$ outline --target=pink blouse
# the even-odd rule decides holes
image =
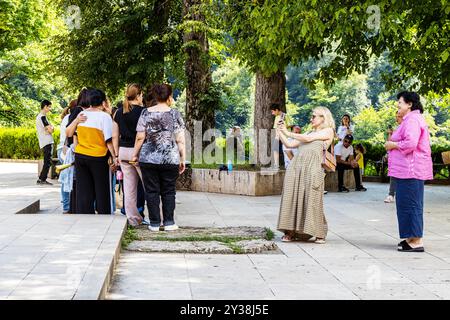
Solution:
[[[397,142],[398,149],[394,149],[389,152],[388,163],[388,175],[395,178],[406,179],[433,180],[433,171],[431,154],[430,137],[427,125],[419,110],[414,110],[407,114],[403,119],[402,123],[392,135],[391,141]]]

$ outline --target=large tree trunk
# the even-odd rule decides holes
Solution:
[[[185,63],[185,71],[187,79],[186,96],[186,126],[191,136],[191,152],[195,151],[197,155],[201,150],[202,144],[202,137],[199,136],[200,131],[202,135],[207,130],[215,127],[215,117],[214,111],[216,107],[208,96],[212,85],[211,66],[209,55],[209,48],[207,36],[203,31],[196,31],[194,32],[186,32],[184,35],[185,50],[187,54],[187,59]],[[204,16],[198,12],[198,5],[202,3],[202,0],[183,0],[184,7],[183,10],[183,16],[185,20],[204,21]],[[198,137],[194,137],[194,127],[199,128],[200,124],[195,121],[201,121],[202,131],[196,130]]]
[[[255,103],[254,116],[254,128],[255,132],[254,151],[254,159],[257,165],[267,165],[270,163],[271,155],[271,132],[273,137],[274,133],[272,130],[274,122],[274,117],[272,116],[270,108],[273,103],[276,103],[280,105],[282,111],[286,112],[286,96],[285,92],[286,86],[285,72],[280,71],[268,77],[264,76],[261,72],[257,72],[256,77]]]

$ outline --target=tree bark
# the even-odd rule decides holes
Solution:
[[[209,57],[209,49],[208,40],[205,32],[199,31],[193,32],[185,32],[184,37],[185,51],[187,54],[187,59],[185,63],[185,73],[187,78],[186,95],[186,104],[185,109],[186,113],[186,127],[191,136],[191,148],[194,148],[194,142],[197,146],[195,150],[197,153],[199,147],[198,140],[200,138],[200,145],[204,145],[201,141],[201,137],[194,137],[194,128],[196,125],[195,121],[201,121],[202,128],[201,133],[203,134],[207,130],[215,127],[215,106],[210,104],[205,97],[208,97],[212,84],[211,65]],[[183,16],[185,20],[201,21],[205,21],[205,17],[197,10],[198,5],[202,3],[202,0],[183,0]],[[197,129],[199,125],[197,122]]]
[[[274,117],[272,116],[270,108],[273,103],[279,104],[283,112],[286,112],[286,96],[285,92],[286,88],[286,83],[285,72],[280,71],[268,77],[264,76],[261,72],[257,72],[256,77],[255,103],[254,116],[254,128],[255,132],[254,151],[254,159],[257,165],[268,165],[268,162],[271,156],[271,133],[274,122]]]

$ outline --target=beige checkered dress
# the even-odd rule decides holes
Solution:
[[[312,236],[320,238],[326,238],[328,229],[326,219],[324,214],[323,201],[324,181],[325,173],[321,166],[323,155],[323,141],[314,141],[310,143],[302,143],[299,147],[297,155],[293,158],[286,172],[284,183],[277,229],[283,232],[288,231],[295,231],[296,237],[306,239]]]

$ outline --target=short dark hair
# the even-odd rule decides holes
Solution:
[[[104,92],[98,89],[92,89],[87,91],[87,101],[89,104],[89,106],[96,107],[100,106],[105,100],[106,102],[106,96]]]
[[[355,147],[355,149],[360,151],[361,153],[365,154],[366,152],[365,147],[360,143],[358,143]]]
[[[149,90],[145,93],[144,98],[144,107],[151,107],[157,104],[157,102],[153,94],[152,90]]]
[[[411,111],[418,110],[422,113],[424,112],[423,107],[420,101],[420,96],[416,92],[408,91],[403,91],[397,94],[397,100],[398,100],[403,97],[403,99],[406,103],[410,103],[412,104],[411,109]]]
[[[43,100],[41,103],[41,111],[44,107],[49,106],[53,104],[48,100]]]
[[[272,103],[270,107],[270,110],[280,110],[281,112],[281,108],[280,104],[276,103]]]
[[[84,87],[80,92],[77,99],[77,106],[79,106],[83,108],[88,108],[90,105],[87,99],[87,97],[89,90],[91,90],[94,88],[88,88]]]
[[[348,140],[351,144],[352,143],[354,138],[353,137],[353,136],[349,134],[345,136],[344,139],[344,140]]]
[[[159,102],[163,102],[167,101],[172,94],[172,88],[170,85],[166,84],[156,84],[152,86],[151,92],[154,98]]]

